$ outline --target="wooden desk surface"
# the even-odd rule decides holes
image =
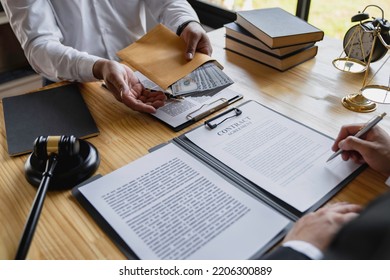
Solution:
[[[342,48],[340,41],[328,38],[318,43],[319,51],[315,58],[286,72],[279,72],[256,62],[224,50],[224,30],[220,29],[209,33],[214,49],[213,55],[225,68],[225,72],[236,82],[232,87],[244,95],[244,100],[254,99],[279,112],[335,138],[342,124],[368,121],[373,115],[383,112],[390,114],[388,105],[379,105],[377,111],[372,113],[358,113],[347,110],[340,103],[341,98],[347,94],[358,91],[362,84],[363,74],[350,74],[339,71],[332,66],[332,60],[340,56]],[[148,115],[134,112],[118,102],[97,83],[80,84],[83,95],[101,132],[100,136],[88,139],[100,150],[101,162],[98,172],[104,175],[148,153],[148,149],[181,134],[187,130],[176,133]],[[88,214],[71,195],[70,191],[48,193],[28,256],[29,259],[124,259],[124,256]],[[24,178],[24,162],[28,156],[12,157],[8,156],[3,116],[1,118],[0,135],[0,159],[1,163],[0,176],[0,259],[13,259],[19,242],[20,237],[36,191]],[[384,183],[386,178],[370,169],[367,169],[336,195],[331,201],[347,201],[364,204],[387,189]],[[386,65],[376,77],[387,81],[390,70],[390,65]],[[386,117],[380,125],[390,132],[390,118]],[[381,66],[381,61],[371,65],[374,70]]]

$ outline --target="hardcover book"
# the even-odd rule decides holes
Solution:
[[[260,9],[244,11],[238,11],[236,22],[264,43],[271,48],[277,48],[319,41],[323,39],[324,32],[316,27],[280,8],[268,8],[266,9]]]
[[[272,49],[262,42],[249,32],[236,23],[232,22],[225,25],[226,37],[237,40],[264,51],[265,52],[277,56],[282,57],[287,55],[309,47],[314,45],[316,43],[314,42],[290,46],[279,48],[274,48]]]
[[[318,46],[312,46],[287,55],[280,57],[265,52],[261,49],[254,47],[239,41],[228,37],[225,37],[226,49],[254,60],[269,66],[276,69],[280,71],[285,71],[310,59],[316,56],[318,50]]]

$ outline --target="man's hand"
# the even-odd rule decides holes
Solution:
[[[185,41],[187,48],[186,47],[185,58],[189,60],[193,59],[195,52],[197,51],[211,56],[212,50],[211,44],[207,35],[205,31],[198,22],[190,22],[184,29],[180,35],[181,38]]]
[[[98,79],[103,79],[107,87],[112,93],[116,99],[136,111],[150,113],[155,113],[157,108],[163,106],[166,99],[165,93],[159,91],[155,92],[147,91],[143,86],[130,68],[117,62],[104,59],[100,59],[94,65],[93,70],[94,76]]]
[[[390,176],[390,136],[384,130],[377,126],[374,127],[364,135],[362,139],[353,136],[361,129],[364,124],[355,124],[353,125],[347,125],[342,127],[332,147],[333,152],[339,149],[339,148],[343,150],[342,157],[345,161],[350,159],[359,164],[366,163],[373,169],[387,176]]]
[[[308,214],[299,219],[290,231],[285,237],[284,242],[292,240],[301,240],[310,243],[322,251],[326,250],[335,235],[343,225],[357,216],[361,209],[359,205],[344,203],[336,203],[330,206],[326,206],[313,213]]]

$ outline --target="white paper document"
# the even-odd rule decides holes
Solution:
[[[173,144],[169,144],[97,180],[78,188],[82,194],[104,218],[140,259],[246,259],[251,257],[289,225],[289,220],[274,210],[232,184],[197,160]]]
[[[240,107],[242,114],[231,117],[213,129],[203,126],[184,134],[188,139],[199,147],[263,189],[284,201],[301,212],[305,211],[312,206],[356,170],[360,166],[350,162],[345,162],[339,157],[328,163],[326,161],[332,153],[331,148],[333,140],[309,128],[271,110],[255,102],[249,102]]]

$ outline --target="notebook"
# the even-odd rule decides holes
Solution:
[[[68,85],[57,87],[17,96],[7,97],[2,99],[7,142],[9,155],[15,156],[31,152],[33,148],[33,142],[38,136],[59,135],[73,135],[80,139],[98,135],[99,131],[93,118],[78,88],[77,84],[68,84]]]

